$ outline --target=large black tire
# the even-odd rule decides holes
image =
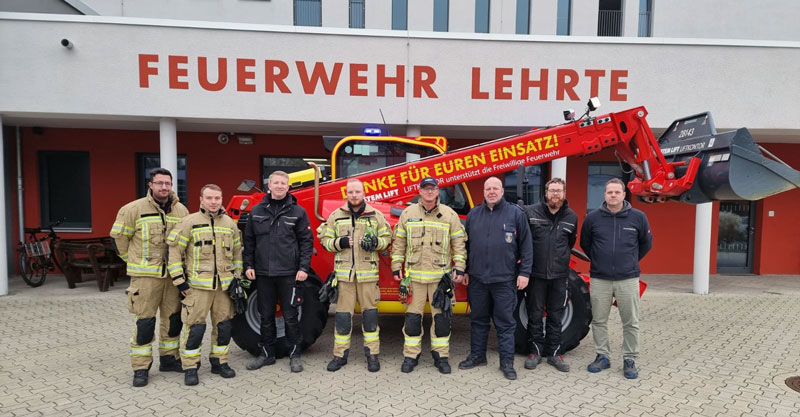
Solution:
[[[318,298],[318,292],[322,284],[320,279],[312,270],[304,284],[304,302],[300,309],[300,327],[302,335],[301,349],[304,350],[313,344],[322,332],[327,322],[329,304],[320,302]],[[261,320],[257,305],[257,293],[254,282],[251,290],[247,290],[248,296],[248,305],[245,313],[236,315],[233,320],[233,331],[232,336],[235,342],[241,349],[246,350],[254,355],[258,355],[258,345],[260,337],[260,324]],[[282,357],[288,355],[288,348],[286,343],[284,322],[282,317],[276,317],[276,324],[277,332],[276,357]]]
[[[588,288],[585,282],[575,271],[571,269],[568,283],[569,299],[562,326],[562,341],[565,352],[576,348],[588,333],[592,318],[590,297]],[[527,326],[528,320],[524,292],[520,291],[518,295],[518,300],[515,312],[515,317],[517,325],[515,333],[515,349],[517,353],[527,355],[529,351],[527,340]]]

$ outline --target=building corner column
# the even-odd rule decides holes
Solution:
[[[713,203],[709,202],[708,203],[698,204],[696,208],[693,271],[693,293],[698,294],[708,294],[709,288],[710,254]]]

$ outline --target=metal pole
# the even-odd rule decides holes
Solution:
[[[17,184],[18,206],[18,238],[19,242],[24,243],[24,199],[24,188],[22,168],[22,159],[21,136],[21,130],[18,125],[16,128],[16,147],[17,169]]]
[[[693,293],[698,294],[708,294],[709,288],[710,254],[712,214],[713,203],[710,202],[696,205],[696,212],[694,251],[693,286]]]
[[[6,256],[7,251],[6,240],[5,204],[0,204],[0,296],[7,295],[8,293],[8,281],[9,277],[8,264],[8,260]],[[4,149],[4,142],[2,124],[2,116],[0,116],[0,173],[3,173],[3,177],[5,177],[4,164],[5,160]],[[0,181],[0,195],[5,196],[5,180]]]
[[[168,118],[163,118],[159,120],[160,140],[160,166],[172,172],[173,182],[177,183],[178,174],[177,159],[177,134],[176,119]],[[177,184],[174,188],[177,189]]]

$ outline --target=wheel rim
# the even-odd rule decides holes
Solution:
[[[573,305],[571,300],[569,300],[565,309],[563,322],[562,323],[562,333],[566,330],[572,322],[574,313]],[[528,319],[527,306],[524,300],[519,305],[518,311],[518,315],[521,323],[523,327],[527,329],[528,323]],[[546,316],[542,318],[543,324],[544,325],[546,320]]]
[[[252,331],[260,335],[261,317],[258,310],[257,295],[257,291],[254,291],[248,295],[248,304],[245,313],[245,318]],[[275,317],[276,337],[280,338],[285,336],[285,324],[284,319],[280,311],[277,311]],[[302,304],[298,309],[298,322],[302,321]]]

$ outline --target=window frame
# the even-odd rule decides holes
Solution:
[[[293,0],[293,20],[294,26],[318,27],[322,27],[322,12],[321,7],[322,3],[321,0]],[[311,24],[299,23],[300,13],[297,12],[302,11],[304,15],[306,9],[300,6],[310,7],[315,6],[316,11],[318,11],[319,21],[314,23],[319,23],[317,24]],[[309,15],[304,17],[310,18],[313,16]],[[310,8],[307,10],[311,10]]]
[[[187,176],[188,168],[188,159],[186,154],[177,154],[178,166],[178,172],[173,172],[173,190],[177,195],[182,204],[186,205],[189,197]],[[136,188],[137,198],[141,198],[147,195],[149,178],[149,170],[156,167],[146,168],[144,158],[158,158],[160,163],[160,154],[158,153],[137,152],[135,155],[136,166],[137,190]]]

